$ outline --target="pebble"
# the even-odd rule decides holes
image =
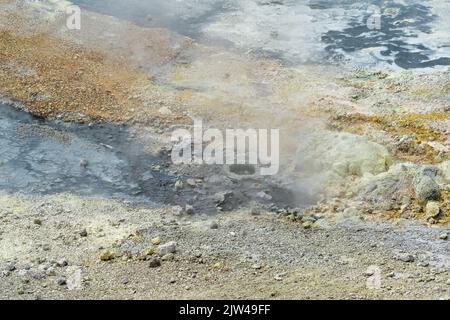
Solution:
[[[155,250],[156,249],[152,246],[149,247],[142,252],[141,256],[141,260],[146,260],[146,258],[154,254]],[[127,259],[128,261],[128,258]]]
[[[274,277],[274,279],[278,281],[282,281],[283,280],[283,276],[287,275],[285,274],[287,273],[278,273],[280,274],[276,274]]]
[[[88,165],[89,164],[87,160],[86,159],[82,159],[81,161],[80,159],[80,166],[84,168],[86,168]]]
[[[10,263],[8,264],[7,264],[5,269],[7,269],[5,270],[11,272],[16,270],[16,267],[14,263]]]
[[[33,223],[40,226],[42,225],[42,220],[41,220],[37,218],[33,220]]]
[[[448,234],[447,233],[444,233],[440,234],[439,238],[442,240],[447,240],[448,238]]]
[[[409,262],[408,263],[416,261],[415,260],[415,259],[413,255],[404,253],[401,253],[396,256],[397,260],[398,260],[405,262]]]
[[[311,229],[311,228],[313,225],[313,223],[309,221],[305,221],[307,222],[302,223],[302,227],[305,229]]]
[[[167,254],[161,257],[161,261],[173,261],[175,257],[173,253],[168,253],[170,254]]]
[[[219,227],[219,226],[217,222],[213,221],[212,223],[211,221],[210,228],[213,229],[218,229]]]
[[[159,236],[156,237],[151,240],[151,243],[154,245],[159,245],[161,242],[161,240]]]
[[[259,208],[255,207],[251,208],[251,215],[256,216],[260,214],[260,212]]]
[[[81,237],[87,237],[88,234],[86,229],[82,229],[84,230],[81,230],[79,234],[80,234]]]
[[[67,282],[66,278],[62,277],[59,277],[57,280],[57,284],[61,286],[66,285],[67,283]]]
[[[183,187],[183,182],[181,180],[177,180],[175,183],[174,188],[175,186],[175,191],[180,191]]]
[[[47,276],[55,276],[56,274],[55,269],[52,267],[50,267],[46,269],[45,272]]]
[[[161,266],[161,260],[159,258],[155,257],[151,258],[153,259],[150,259],[149,263],[149,267],[152,268],[156,268],[160,266]]]
[[[197,186],[197,182],[193,179],[187,179],[186,183],[191,187],[194,188]]]
[[[41,271],[43,270],[31,269],[26,274],[30,276],[32,279],[39,280],[44,279],[46,276],[45,272]]]
[[[56,265],[59,267],[66,267],[68,265],[68,261],[64,258],[61,259],[56,262]]]
[[[173,241],[170,241],[170,242],[163,244],[158,247],[158,252],[160,256],[164,256],[168,254],[172,253],[172,254],[176,252],[176,247],[177,243]]]
[[[185,210],[186,214],[190,215],[194,214],[194,207],[191,205],[186,205]]]
[[[165,116],[168,116],[172,114],[172,111],[167,107],[162,107],[159,109],[159,113],[160,113]]]
[[[109,250],[106,250],[102,251],[99,257],[100,260],[103,261],[109,261],[115,259],[116,256],[114,252]]]

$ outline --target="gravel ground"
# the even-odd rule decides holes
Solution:
[[[430,228],[407,220],[394,226],[378,222],[369,222],[357,217],[322,218],[313,223],[311,228],[267,212],[255,215],[248,211],[238,211],[224,215],[208,216],[174,216],[172,208],[154,209],[100,199],[82,199],[67,195],[43,198],[19,196],[2,197],[0,235],[2,278],[0,285],[1,298],[38,299],[183,299],[230,298],[305,299],[323,298],[343,299],[390,298],[407,299],[448,299],[450,291],[449,256],[450,242],[441,236],[450,229]],[[173,249],[169,248],[172,241],[176,242]]]

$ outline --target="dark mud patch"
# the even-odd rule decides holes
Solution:
[[[267,207],[296,207],[310,204],[314,201],[309,197],[301,196],[274,180],[256,176],[237,178],[230,176],[222,166],[177,167],[172,164],[169,150],[162,148],[153,153],[145,152],[144,147],[130,132],[130,127],[126,125],[100,124],[88,125],[72,124],[35,118],[28,114],[9,106],[0,104],[0,125],[2,129],[0,136],[0,191],[8,193],[43,194],[71,193],[82,196],[93,197],[97,196],[131,201],[135,203],[150,203],[163,206],[191,204],[197,213],[207,213],[231,210],[257,204]],[[174,187],[177,180],[183,181],[183,189],[176,191]],[[199,181],[198,185],[191,186],[187,183],[188,179]],[[219,199],[220,193],[225,193],[224,200]]]

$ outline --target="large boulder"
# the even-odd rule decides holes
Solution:
[[[386,210],[400,209],[402,205],[407,205],[413,196],[414,190],[412,181],[417,171],[417,166],[413,164],[401,163],[393,166],[386,172],[376,175],[365,175],[360,181],[352,190],[354,195],[360,200],[370,204],[373,209]]]
[[[308,137],[303,139],[297,151],[297,170],[307,172],[321,172],[333,174],[344,178],[351,175],[362,176],[369,173],[375,175],[387,171],[392,163],[392,160],[387,149],[385,147],[370,141],[364,137],[347,133],[327,133],[320,132],[320,134],[312,134]]]

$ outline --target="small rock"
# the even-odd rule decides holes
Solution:
[[[211,221],[210,228],[213,229],[214,229],[214,230],[219,228],[219,226],[217,222],[213,221],[212,223]]]
[[[66,278],[62,277],[59,277],[57,280],[57,284],[61,286],[66,285],[67,283],[67,282]]]
[[[42,220],[38,219],[40,218],[35,218],[33,221],[34,224],[41,226],[42,224]]]
[[[151,240],[151,243],[154,245],[159,245],[161,242],[161,240],[159,236],[156,237]]]
[[[181,190],[183,187],[183,182],[181,180],[177,180],[175,183],[174,187],[177,192]]]
[[[152,257],[154,258],[150,259],[149,263],[149,267],[152,268],[156,268],[161,266],[161,260],[157,257]]]
[[[262,191],[258,193],[257,196],[263,199],[267,200],[271,200],[272,198],[272,196],[263,191]]]
[[[160,256],[164,256],[170,253],[175,253],[176,251],[176,247],[177,243],[173,241],[170,241],[170,242],[163,244],[158,247],[158,252]]]
[[[25,273],[33,279],[38,280],[44,279],[46,276],[45,272],[41,270],[35,269],[31,269]]]
[[[405,253],[401,253],[396,256],[396,259],[405,262],[410,263],[415,261],[415,259],[413,255]]]
[[[183,208],[180,206],[173,206],[172,209],[173,215],[177,216],[181,216],[183,212]]]
[[[50,267],[46,269],[45,272],[47,276],[55,276],[56,274],[56,272],[54,268],[52,267]]]
[[[66,267],[68,265],[68,261],[64,258],[61,259],[56,262],[56,265],[59,267]]]
[[[168,253],[170,254],[167,254],[161,257],[161,261],[173,261],[175,257],[173,253]]]
[[[84,230],[81,230],[79,234],[80,234],[81,237],[87,237],[88,234],[86,229],[82,229]]]
[[[0,278],[7,277],[9,277],[11,274],[12,273],[6,270],[2,270],[4,271],[1,271],[0,276]]]
[[[146,249],[142,252],[141,257],[140,259],[142,260],[146,260],[146,258],[154,254],[155,252],[155,248],[152,246],[150,246],[150,247]]]
[[[86,168],[89,164],[87,160],[86,159],[82,159],[81,161],[80,159],[80,167]]]
[[[439,216],[441,211],[440,208],[439,203],[434,201],[431,201],[427,203],[425,211],[426,211],[427,218],[435,218]]]
[[[444,233],[440,234],[439,238],[442,240],[447,240],[448,238],[448,234],[447,233]]]
[[[302,223],[302,227],[305,229],[311,229],[311,228],[313,225],[313,223],[309,221],[305,221],[307,222]]]
[[[372,270],[368,270],[364,272],[364,275],[367,277],[373,276],[374,275],[374,271]]]
[[[228,192],[219,192],[213,195],[213,199],[217,206],[220,206],[224,204],[227,200],[233,196],[233,192],[226,191]]]
[[[14,263],[9,263],[8,265],[7,263],[5,270],[11,272],[16,270],[16,267]]]
[[[172,114],[172,111],[167,107],[162,107],[159,109],[159,113],[165,116],[168,116]]]
[[[251,215],[255,216],[260,215],[260,211],[258,207],[252,207],[250,212],[251,214]]]
[[[285,273],[278,273],[280,274],[276,274],[274,277],[274,279],[278,281],[282,281],[284,276],[287,274]]]
[[[100,260],[103,261],[109,261],[115,259],[116,255],[113,251],[107,250],[103,250],[105,251],[102,251],[99,257]]]
[[[187,179],[186,183],[191,187],[194,188],[197,186],[197,182],[193,179]]]
[[[185,209],[186,214],[190,215],[194,214],[194,207],[191,205],[187,205],[186,204]]]

